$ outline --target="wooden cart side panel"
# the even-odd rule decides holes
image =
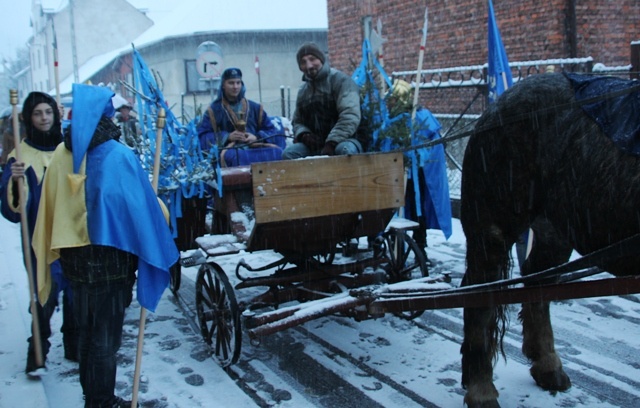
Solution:
[[[395,209],[385,209],[325,216],[300,220],[283,221],[264,224],[256,224],[247,243],[247,250],[251,252],[260,250],[271,249],[277,252],[292,252],[309,255],[321,253],[327,253],[334,248],[338,242],[345,242],[352,238],[375,236],[385,230],[393,216]]]
[[[379,153],[348,156],[320,157],[298,160],[257,163],[252,165],[253,191],[256,225],[280,221],[312,218],[324,216],[401,207],[404,203],[404,177],[403,158],[401,153]]]

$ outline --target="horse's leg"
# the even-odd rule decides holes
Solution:
[[[504,318],[503,307],[493,307],[489,308],[464,308],[464,340],[461,348],[462,358],[462,384],[467,390],[464,401],[469,407],[500,407],[497,401],[498,393],[493,383],[493,365],[497,351],[500,338],[504,332]],[[507,249],[510,245],[505,242],[502,232],[497,226],[476,230],[467,236],[472,238],[467,240],[467,270],[464,277],[463,285],[469,285],[493,281],[504,278],[509,268],[509,258]]]
[[[545,390],[564,391],[571,387],[571,381],[562,368],[562,364],[555,351],[553,330],[551,324],[550,317],[549,302],[524,303],[520,315],[523,326],[523,341],[522,350],[524,354],[532,363],[530,372],[537,384]],[[558,238],[553,228],[547,221],[537,220],[534,226],[534,244],[531,254],[523,266],[522,271],[523,275],[547,269],[565,262],[569,259],[572,249],[569,244]]]

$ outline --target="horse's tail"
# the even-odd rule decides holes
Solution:
[[[507,310],[508,306],[504,304],[496,306],[495,314],[496,318],[493,342],[499,350],[505,361],[506,359],[506,355],[504,348],[503,341],[509,322]],[[499,269],[500,279],[508,279],[510,276],[510,272],[512,269],[512,262],[510,257],[506,257],[504,261],[500,263],[498,267]],[[497,362],[497,352],[493,352],[494,359],[494,363]]]

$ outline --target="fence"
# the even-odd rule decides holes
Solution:
[[[461,134],[471,130],[475,122],[486,107],[487,85],[487,64],[422,70],[418,79],[416,70],[392,72],[392,79],[401,79],[413,84],[418,83],[420,91],[428,91],[421,93],[420,102],[431,110],[443,126],[442,136]],[[514,84],[529,76],[549,72],[577,72],[601,75],[616,75],[637,78],[640,67],[640,43],[634,49],[632,43],[632,64],[624,66],[609,67],[599,63],[594,63],[592,57],[525,61],[509,63]],[[455,215],[460,193],[461,171],[467,138],[462,138],[446,144],[445,149],[447,153],[450,192]],[[457,111],[462,113],[443,113]]]

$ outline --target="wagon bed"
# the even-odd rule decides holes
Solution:
[[[378,153],[351,156],[317,157],[298,160],[257,163],[250,166],[223,169],[221,176],[223,192],[214,191],[214,234],[196,239],[205,256],[188,260],[182,265],[201,264],[196,281],[196,308],[202,334],[207,342],[215,346],[215,352],[223,366],[235,362],[239,356],[241,324],[241,313],[248,322],[257,310],[271,309],[290,301],[305,302],[328,298],[352,289],[388,282],[407,280],[428,275],[424,253],[406,232],[419,224],[393,217],[404,204],[405,173],[402,153]],[[238,282],[232,286],[229,276],[232,272],[223,270],[215,261],[216,256],[244,251],[272,250],[282,257],[272,264],[253,267],[241,259],[234,272]],[[266,292],[247,300],[236,297],[236,291],[252,287],[267,287]],[[336,251],[350,249],[355,251],[347,263],[334,263]],[[366,318],[361,308],[347,308],[341,312],[350,317]],[[359,251],[348,243],[362,238],[368,241],[368,248]],[[252,227],[247,226],[248,217],[252,217]],[[417,316],[410,312],[407,317]]]

